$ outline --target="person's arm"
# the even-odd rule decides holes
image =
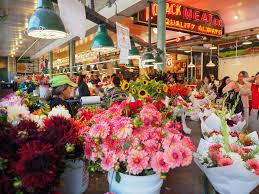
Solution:
[[[245,82],[245,84],[240,91],[240,95],[246,96],[250,96],[251,94],[251,83]]]
[[[222,91],[223,93],[224,94],[232,90],[233,90],[233,85],[236,83],[232,82],[230,83],[224,87]]]

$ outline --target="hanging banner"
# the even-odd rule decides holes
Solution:
[[[126,27],[122,25],[117,22],[116,23],[117,39],[118,44],[118,48],[131,49],[130,38],[129,32],[129,28]]]
[[[221,37],[224,33],[224,25],[222,20],[219,15],[209,11],[200,9],[194,8],[170,1],[166,3],[166,29],[171,30],[185,32],[195,34],[203,35],[211,37]],[[142,25],[148,25],[149,12],[147,8],[137,13],[134,17],[134,23]],[[151,7],[151,24],[153,27],[157,27],[158,5],[159,4],[153,3]]]
[[[83,4],[80,1],[76,0],[58,0],[58,5],[60,13],[60,16],[64,24],[66,29],[70,34],[75,36],[79,36],[81,39],[85,37],[87,28],[88,26],[86,18],[85,8]]]
[[[122,64],[128,64],[129,62],[128,58],[129,54],[129,49],[125,48],[127,49],[121,48],[120,50],[120,54],[119,61],[120,59],[119,63]]]

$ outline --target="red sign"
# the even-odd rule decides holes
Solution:
[[[197,9],[176,3],[172,2],[166,2],[166,28],[169,30],[174,30],[191,33],[198,34],[215,37],[222,37],[223,33],[224,25],[222,20],[219,15],[216,14],[209,11]],[[148,7],[142,11],[138,13],[134,19],[134,23],[144,25],[148,25],[148,20],[149,14]],[[158,4],[153,3],[151,7],[151,22],[153,27],[157,27]]]

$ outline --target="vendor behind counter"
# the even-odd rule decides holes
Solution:
[[[70,99],[72,96],[73,98],[74,90],[77,86],[77,84],[76,84],[70,80],[68,76],[64,75],[59,75],[54,77],[53,77],[50,82],[50,83],[52,90],[52,96],[50,99],[49,104],[51,108],[61,105],[65,107],[68,110],[72,117],[76,116],[71,106],[66,100]]]

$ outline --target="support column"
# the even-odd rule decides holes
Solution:
[[[73,39],[69,41],[69,62],[70,76],[74,75],[73,74],[73,67],[75,64],[75,40]]]
[[[48,55],[48,56],[49,70],[48,68],[49,77],[52,78],[52,74],[53,64],[53,51],[50,51]]]
[[[158,69],[162,71],[165,71],[165,65],[166,47],[166,26],[165,22],[166,14],[166,0],[158,0],[158,12],[157,31],[157,48],[159,48],[163,52],[161,56],[162,56],[163,62],[163,64],[158,66]]]
[[[14,80],[14,76],[15,78],[17,72],[16,71],[16,59],[15,57],[11,57],[9,56],[7,60],[7,65],[8,79],[9,83],[11,80]]]

